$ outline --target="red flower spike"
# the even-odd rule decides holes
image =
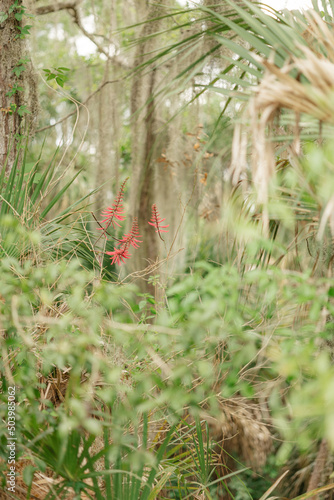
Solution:
[[[133,221],[130,233],[124,235],[119,241],[119,243],[127,248],[130,244],[131,245],[135,248],[139,248],[139,247],[138,243],[142,243],[142,241],[136,238],[142,237],[140,236],[138,232],[138,225],[137,218],[134,218]]]
[[[151,220],[147,223],[155,227],[156,231],[159,235],[160,239],[162,239],[163,240],[161,236],[161,232],[167,232],[169,231],[165,229],[170,226],[168,225],[163,226],[159,225],[166,219],[161,219],[159,214],[157,210],[156,204],[152,204],[152,213]]]
[[[121,247],[120,249],[114,248],[114,251],[112,252],[106,252],[106,254],[111,256],[111,264],[114,264],[116,261],[118,265],[121,265],[121,262],[124,262],[124,259],[127,259],[131,257],[131,254],[128,253],[128,251],[127,247]]]
[[[115,218],[121,221],[125,220],[125,216],[123,215],[122,214],[123,210],[122,205],[118,204],[117,208],[109,207],[101,213],[101,216],[106,216],[106,218],[100,222],[102,224],[106,222],[106,227],[103,229],[106,230],[112,223],[112,225],[114,229],[116,224],[119,227],[121,227],[119,223],[117,221],[113,220]],[[103,230],[101,227],[99,230]]]
[[[128,249],[131,244],[135,248],[139,248],[138,244],[143,242],[137,238],[142,237],[138,233],[138,225],[137,218],[134,217],[130,233],[124,235],[119,241],[120,248],[114,248],[114,252],[106,252],[106,254],[111,256],[111,264],[117,263],[119,266],[126,259],[130,258],[131,254],[128,253]]]
[[[124,192],[125,185],[128,179],[128,177],[122,184],[117,196],[111,207],[109,207],[101,213],[101,216],[106,218],[101,222],[101,225],[105,224],[104,228],[98,228],[105,233],[108,229],[111,224],[115,229],[115,225],[121,227],[119,223],[115,219],[121,221],[125,220],[125,216],[123,215],[124,211],[122,204]]]

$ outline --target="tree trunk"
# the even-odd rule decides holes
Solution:
[[[139,229],[143,242],[129,263],[129,271],[140,271],[148,265],[165,258],[171,253],[185,247],[185,232],[184,225],[186,208],[193,192],[194,180],[194,172],[183,162],[185,154],[189,159],[194,151],[190,151],[186,134],[181,131],[186,122],[189,131],[195,129],[198,124],[196,103],[189,107],[188,118],[183,118],[179,115],[168,123],[180,107],[180,98],[178,94],[170,95],[166,101],[160,97],[157,103],[153,97],[168,74],[169,80],[185,69],[189,63],[181,52],[173,64],[166,61],[166,66],[159,63],[157,68],[152,64],[150,73],[148,67],[134,75],[131,98],[132,165],[130,207],[131,215],[138,217]],[[155,4],[146,13],[142,12],[140,21],[147,19],[140,36],[146,40],[138,46],[134,63],[135,67],[144,63],[156,51],[156,44],[162,43],[161,37],[149,37],[153,34],[163,30],[169,21],[161,18],[173,2],[164,2],[164,6]],[[162,300],[164,286],[172,269],[183,265],[185,252],[181,252],[177,257],[149,273],[140,283],[141,289],[155,296],[157,302]],[[163,234],[164,243],[147,222],[151,216],[151,207],[155,202],[162,218],[166,218],[166,224],[169,224],[168,233]],[[147,283],[147,278],[151,275],[159,275],[159,284],[154,286]],[[196,52],[191,52],[195,60],[201,51],[200,43]],[[188,31],[180,36],[189,37]]]
[[[119,144],[119,131],[121,127],[120,121],[121,115],[122,89],[119,83],[115,82],[103,87],[98,96],[98,120],[99,124],[98,131],[98,166],[96,174],[96,187],[103,185],[97,194],[95,200],[95,212],[99,217],[103,209],[110,206],[114,197],[118,191],[119,187],[119,165],[120,161]],[[114,0],[108,5],[110,24],[110,31],[108,35],[110,39],[113,32],[117,29],[116,2]],[[120,68],[107,60],[105,68],[104,81],[111,79],[116,80],[120,75]]]
[[[18,136],[22,131],[22,125],[24,112],[24,108],[20,108],[25,104],[24,94],[26,79],[25,81],[24,74],[29,64],[27,57],[25,39],[19,39],[20,32],[19,27],[22,27],[22,21],[14,17],[20,17],[22,0],[18,0],[18,6],[10,13],[10,8],[14,0],[0,0],[0,11],[3,21],[0,25],[0,116],[0,168],[4,165],[7,158],[7,171],[10,171],[12,165],[16,154],[16,147]],[[15,91],[18,86],[22,89]]]
[[[111,118],[111,110],[112,106],[111,99],[111,90],[110,85],[105,85],[98,95],[99,128],[98,129],[98,166],[96,174],[96,186],[102,186],[96,196],[95,210],[97,215],[100,216],[102,210],[110,206],[113,198],[112,187],[113,184],[112,179],[114,172],[115,154],[113,140],[113,124]],[[108,80],[109,70],[109,63],[107,61],[105,71],[105,81]]]
[[[153,97],[156,88],[158,71],[151,67],[151,73],[146,70],[134,76],[131,94],[131,106],[132,120],[131,124],[132,146],[132,166],[130,206],[130,216],[138,218],[139,228],[143,243],[134,254],[131,265],[131,271],[140,271],[158,258],[158,250],[157,235],[147,223],[151,216],[151,207],[155,201],[155,160],[159,147],[157,141],[157,111]],[[160,29],[161,20],[149,21],[157,18],[165,12],[165,7],[154,5],[147,11],[147,17],[141,11],[142,19],[146,17],[148,22],[144,24],[141,35],[149,39],[139,45],[135,58],[135,66],[142,64],[157,42],[155,38],[150,39],[149,35]],[[140,285],[143,291],[155,295],[154,287],[141,280]]]
[[[310,492],[322,486],[323,486],[322,481],[322,476],[326,467],[329,452],[328,445],[326,439],[322,439],[319,450],[315,461],[314,466],[308,487],[307,492]],[[310,498],[310,500],[318,500],[321,496],[315,495]]]

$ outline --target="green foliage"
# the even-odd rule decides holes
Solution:
[[[2,11],[0,13],[0,24],[4,23],[8,17],[8,13],[7,15],[6,12]]]
[[[53,219],[45,220],[55,210],[68,190],[79,175],[80,171],[68,180],[63,179],[61,175],[57,176],[57,150],[47,165],[43,165],[42,150],[37,160],[33,162],[28,162],[28,140],[21,137],[18,144],[16,157],[9,175],[6,175],[6,162],[0,173],[0,193],[2,202],[0,208],[0,216],[13,215],[29,228],[40,227],[41,235],[41,250],[47,249],[48,256],[57,259],[63,255],[70,260],[74,255],[87,268],[94,268],[97,264],[91,242],[93,236],[90,232],[87,215],[80,212],[87,203],[88,198],[95,193],[95,189],[80,198],[66,208]],[[9,235],[10,229],[4,224],[2,231],[3,241],[0,253],[13,256],[20,257],[31,251],[28,244],[25,248]],[[113,277],[107,272],[109,279]]]
[[[30,492],[35,470],[52,471],[55,481],[47,498],[65,498],[70,488],[77,496],[111,500],[201,497],[215,499],[222,482],[235,498],[268,498],[284,476],[269,486],[297,443],[300,453],[313,449],[315,441],[325,438],[334,448],[332,343],[334,310],[332,277],[333,251],[333,144],[324,146],[303,144],[304,158],[292,164],[278,157],[278,174],[269,187],[269,206],[258,207],[252,186],[247,186],[246,197],[238,188],[221,203],[224,209],[222,224],[210,225],[212,249],[204,241],[184,276],[165,289],[164,301],[158,304],[152,295],[138,292],[134,287],[113,282],[114,276],[97,267],[89,224],[90,214],[81,208],[93,191],[77,198],[61,211],[56,208],[75,183],[81,171],[67,179],[57,178],[56,155],[44,166],[41,155],[33,162],[26,145],[21,144],[9,175],[4,164],[0,176],[0,313],[2,325],[0,370],[3,402],[9,384],[18,388],[17,428],[19,456],[31,459],[22,476]],[[231,9],[221,14],[217,9],[207,8],[171,11],[166,17],[179,20],[170,29],[170,43],[160,51],[153,51],[132,76],[152,65],[158,66],[180,54],[190,61],[157,97],[184,90],[194,81],[195,99],[207,91],[217,93],[209,115],[225,96],[220,117],[205,124],[209,144],[220,149],[223,132],[230,143],[230,119],[226,116],[232,93],[247,101],[265,69],[257,55],[274,59],[279,68],[293,56],[300,56],[306,19],[301,15],[278,14],[274,19],[247,1],[243,9],[228,0]],[[284,441],[264,471],[264,481],[238,463],[236,470],[219,477],[217,449],[224,453],[224,444],[213,441],[207,421],[220,421],[226,401],[239,399],[256,404],[265,399],[279,439]],[[233,51],[227,67],[209,80],[203,80],[205,66],[213,54],[217,56],[222,46]],[[46,78],[62,87],[71,78],[67,67],[44,69]],[[121,156],[126,168],[132,155],[128,123],[121,141]],[[101,60],[95,56],[89,60],[96,86],[103,73]],[[6,461],[6,428],[0,427],[0,456]],[[195,52],[205,36],[215,43],[206,53]],[[28,59],[21,59],[12,71],[18,78],[25,69]],[[144,41],[133,38],[139,23],[129,29],[129,47]],[[25,13],[16,1],[11,8],[19,22]],[[263,207],[269,220],[267,233],[260,224]],[[197,25],[198,29],[179,39],[176,33]],[[12,103],[11,110],[22,115],[29,111]],[[146,278],[151,285],[159,286],[159,275]],[[6,94],[10,97],[23,90],[18,84]],[[79,77],[73,95],[84,93]],[[226,236],[226,254],[220,247],[221,235]],[[149,33],[150,38],[161,36],[167,38],[166,33]],[[28,25],[20,30],[22,38],[29,32]],[[331,21],[325,1],[323,15]],[[7,13],[0,12],[0,22],[6,21]],[[47,110],[56,117],[55,104]],[[241,37],[248,45],[237,43],[236,36]],[[58,54],[50,54],[55,65]],[[68,54],[65,40],[62,55]],[[99,16],[104,11],[98,2]]]
[[[2,400],[6,394],[8,385],[15,385],[18,399],[17,412],[16,428],[19,454],[32,454],[32,462],[44,471],[47,466],[62,480],[53,489],[59,496],[68,488],[73,488],[78,496],[83,492],[98,494],[100,482],[104,480],[108,498],[153,498],[162,489],[176,469],[165,455],[176,430],[164,419],[165,409],[169,409],[172,420],[179,422],[178,414],[188,400],[189,384],[180,383],[180,373],[168,381],[162,371],[147,360],[154,339],[154,349],[161,357],[166,354],[165,340],[153,328],[151,332],[130,323],[130,318],[121,303],[133,304],[133,288],[96,280],[94,273],[83,271],[78,261],[39,262],[41,235],[34,231],[28,231],[7,214],[0,220],[2,247],[8,247],[20,241],[19,256],[25,255],[24,259],[6,255],[0,260],[1,290],[0,311],[4,335],[1,339],[2,356],[0,364]],[[194,459],[199,468],[199,478],[209,480],[209,451],[205,452],[200,427],[196,424],[197,439],[194,443]],[[49,383],[53,384],[61,372],[66,380],[66,387],[60,402],[42,399]],[[147,418],[153,412],[156,419],[160,414],[162,428],[155,430],[156,441],[148,443],[148,431],[152,435],[152,424]],[[104,432],[104,446],[93,454],[91,446]],[[97,472],[94,465],[101,459],[105,459],[105,470]],[[23,475],[29,485],[33,469],[29,468]],[[130,359],[131,352],[133,359],[124,376],[124,362]],[[138,431],[142,437],[147,453],[138,442]],[[1,427],[1,440],[4,445],[6,427]],[[161,475],[159,463],[167,459]],[[6,447],[2,446],[2,455],[4,459]],[[153,447],[158,451],[152,456]],[[159,433],[164,436],[160,442]],[[2,413],[7,405],[2,405]],[[96,498],[106,498],[100,494]]]
[[[60,87],[63,87],[66,82],[67,82],[69,78],[68,73],[71,69],[63,67],[59,67],[57,68],[53,68],[53,71],[52,71],[48,69],[42,69],[45,73],[46,79],[47,81],[54,80],[55,80]]]
[[[26,12],[27,8],[20,3],[19,5],[19,0],[15,0],[14,3],[9,6],[7,13],[3,11],[1,12],[0,13],[0,24],[1,24],[7,20],[9,15],[15,12],[14,16],[17,21],[21,21],[22,20],[24,16],[31,18],[35,16],[29,14]],[[26,34],[30,34],[29,29],[33,26],[26,26],[27,30],[22,32],[22,28],[21,30],[19,26],[16,27],[21,31],[21,35],[19,35],[19,38],[24,38]]]
[[[29,58],[25,57],[25,58],[20,59],[17,64],[13,69],[13,73],[18,77],[20,77],[21,73],[26,70],[26,65],[29,61]]]
[[[27,107],[26,105],[21,105],[17,110],[19,116],[22,117],[27,114],[31,114],[31,112]]]
[[[11,13],[15,11],[15,10],[19,10],[20,11],[25,9],[20,5],[19,4],[19,0],[15,0],[10,6],[8,10],[10,14]]]
[[[17,84],[15,85],[14,85],[12,89],[4,95],[8,96],[6,97],[11,97],[16,94],[16,93],[24,90],[23,87],[22,87]]]
[[[19,31],[20,32],[18,36],[17,34],[17,38],[21,39],[25,39],[27,35],[30,35],[30,30],[32,27],[32,25],[26,25],[24,26],[17,26],[17,28]],[[21,16],[21,14],[17,14],[15,17],[18,15],[20,18]]]

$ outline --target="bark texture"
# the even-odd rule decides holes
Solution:
[[[111,205],[111,203],[119,188],[119,168],[120,164],[119,141],[119,132],[121,128],[121,124],[122,86],[116,81],[109,85],[105,85],[98,94],[98,163],[96,175],[96,187],[102,186],[96,197],[95,210],[97,214],[101,214],[102,210]],[[120,75],[120,69],[117,63],[108,59],[106,63],[104,77],[104,83],[111,79],[117,80]],[[116,2],[113,0],[108,7],[110,23],[110,33],[107,35],[111,38],[113,33],[117,28]],[[117,47],[117,43],[115,40],[115,51]]]
[[[75,9],[80,2],[82,0],[73,0],[71,1],[63,2],[52,4],[42,6],[35,9],[35,13],[38,15],[43,15],[51,13],[60,11],[61,10],[66,10]]]
[[[154,177],[155,163],[158,152],[161,147],[158,143],[162,138],[158,137],[157,122],[157,110],[154,99],[154,92],[159,79],[158,71],[152,66],[150,72],[146,70],[135,75],[131,91],[131,108],[132,120],[131,124],[132,146],[131,204],[130,209],[131,216],[138,218],[139,228],[143,242],[140,248],[133,255],[131,270],[139,270],[144,268],[147,264],[155,262],[158,256],[158,245],[155,233],[147,222],[150,218],[151,207],[155,201],[155,181]],[[159,6],[155,4],[147,10],[143,4],[140,14],[142,20],[146,18],[148,22],[144,24],[140,36],[144,39],[161,28],[161,20],[149,21],[165,14],[165,6]],[[155,48],[156,38],[148,39],[139,45],[135,57],[134,66],[138,66],[145,62],[148,53]],[[141,282],[142,290],[155,295],[154,287]]]
[[[308,487],[307,492],[310,492],[322,486],[322,476],[325,470],[329,452],[328,445],[326,439],[322,439],[319,450],[315,461],[313,470]],[[315,495],[310,498],[310,500],[320,500],[320,495]]]
[[[15,148],[11,146],[11,152],[9,152],[11,142],[20,131],[21,118],[17,112],[12,112],[11,104],[19,108],[23,103],[22,93],[18,92],[11,97],[5,95],[16,85],[22,86],[23,77],[17,77],[13,71],[14,67],[18,65],[25,53],[23,41],[16,37],[19,33],[18,26],[22,25],[15,17],[15,12],[9,13],[9,9],[13,0],[0,0],[0,12],[8,14],[8,18],[0,25],[0,104],[1,111],[0,128],[0,166],[3,166],[8,154],[8,168],[9,170],[15,156]],[[20,6],[23,1],[19,1]]]
[[[19,0],[17,5],[13,12],[9,10],[14,1],[11,0],[0,0],[0,12],[8,17],[0,24],[0,168],[7,161],[7,172],[11,169],[16,153],[16,146],[19,134],[24,133],[24,125],[27,124],[31,134],[33,132],[38,108],[37,87],[31,62],[28,55],[26,39],[19,39],[20,29],[26,24],[25,17],[21,20],[14,17],[21,12],[22,0]],[[12,95],[7,95],[17,87],[21,88]],[[28,114],[22,113],[21,106],[25,106]]]

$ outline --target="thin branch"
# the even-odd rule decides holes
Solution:
[[[127,69],[131,69],[126,63],[115,56],[110,56],[109,52],[95,39],[94,35],[88,32],[84,27],[82,23],[78,8],[75,5],[71,10],[71,15],[73,16],[74,22],[86,37],[94,43],[100,53],[102,53],[109,60],[118,65],[122,68]]]
[[[98,92],[100,92],[103,87],[108,84],[111,84],[123,81],[127,77],[123,77],[123,78],[112,80],[108,80],[104,82],[99,86],[97,90],[90,94],[87,98],[83,103],[79,103],[81,107],[82,106],[86,105],[88,101],[94,97]],[[44,131],[54,127],[60,124],[75,114],[76,114],[77,110],[75,110],[65,116],[55,123],[44,127],[39,129],[35,132],[36,134]]]
[[[38,15],[43,15],[51,13],[60,11],[61,10],[67,10],[71,9],[73,10],[77,7],[78,3],[82,1],[83,0],[74,0],[70,1],[51,4],[35,8],[35,14]]]
[[[125,69],[132,69],[123,61],[115,56],[110,56],[109,52],[96,40],[95,36],[102,36],[100,35],[95,35],[88,32],[84,27],[82,23],[78,8],[78,6],[83,0],[72,0],[64,2],[38,7],[34,10],[37,15],[44,15],[50,13],[57,12],[61,10],[68,10],[73,18],[74,22],[86,37],[94,43],[100,53],[101,53],[115,64]]]
[[[121,240],[110,234],[107,229],[104,228],[100,223],[95,216],[93,212],[90,212],[93,217],[94,218],[96,222],[104,232],[100,236],[95,242],[95,244],[99,241],[102,236],[106,234],[111,238],[119,242],[120,244]]]

